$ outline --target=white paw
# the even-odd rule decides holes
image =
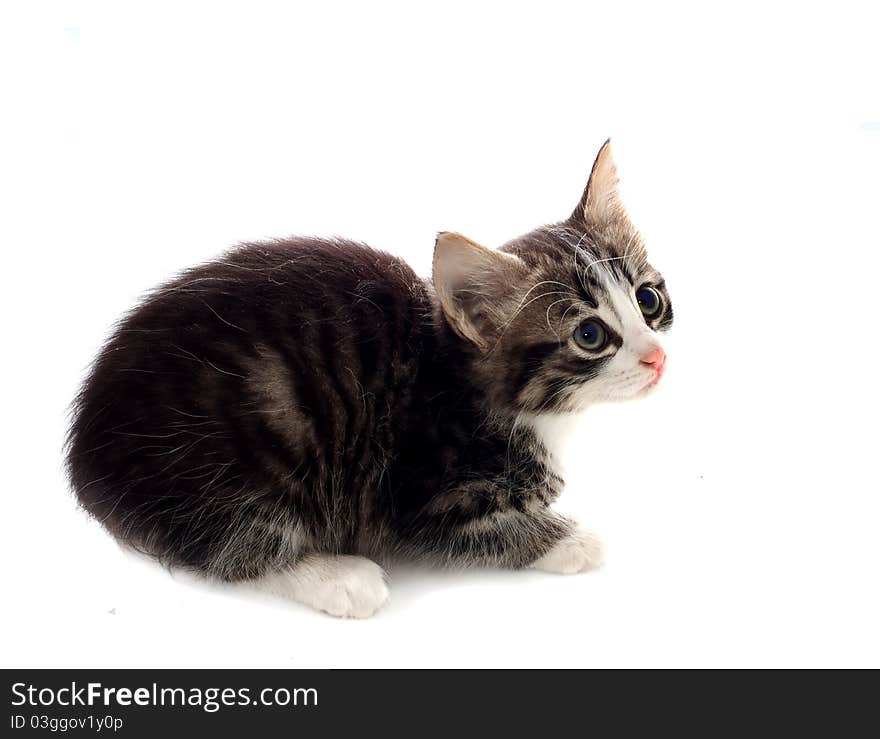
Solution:
[[[371,616],[388,600],[389,592],[383,570],[375,563],[366,559],[355,558],[358,562],[350,569],[338,572],[336,578],[321,582],[314,591],[312,605],[322,611],[334,616],[348,618],[366,618]]]
[[[345,618],[366,618],[373,615],[388,599],[389,591],[382,568],[371,560],[358,556],[313,555],[306,557],[289,572],[275,576],[265,585],[269,589],[334,616]]]
[[[561,574],[573,574],[597,568],[604,562],[604,546],[600,539],[593,533],[577,528],[573,533],[559,542],[546,554],[533,563],[532,567],[543,571]]]

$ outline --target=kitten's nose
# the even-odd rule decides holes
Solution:
[[[661,371],[666,360],[666,355],[664,351],[661,347],[656,347],[641,357],[640,362],[644,364],[653,366],[655,370]]]

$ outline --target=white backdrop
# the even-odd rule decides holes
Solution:
[[[3,549],[2,666],[252,666],[256,667],[880,665],[878,393],[880,103],[876,49],[877,5],[839,3],[823,12],[806,3],[739,3],[724,12],[704,3],[462,3],[445,1],[428,8],[419,3],[5,3],[0,13],[3,115],[0,121],[0,244],[3,250]],[[124,553],[76,508],[60,468],[66,408],[113,321],[156,282],[241,240],[296,234],[347,235],[404,256],[427,276],[435,232],[455,229],[490,246],[569,213],[577,201],[597,148],[612,135],[626,201],[669,285],[676,312],[667,376],[652,399],[591,411],[572,443],[565,508],[605,536],[609,563],[598,573],[568,578],[534,573],[393,573],[391,604],[371,621],[344,623],[291,604],[201,584]]]

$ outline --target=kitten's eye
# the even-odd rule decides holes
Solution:
[[[574,334],[575,342],[582,348],[591,351],[599,351],[607,344],[607,333],[603,325],[597,321],[589,320],[581,324],[576,330]]]
[[[657,315],[661,307],[662,303],[660,295],[657,290],[652,287],[647,286],[643,286],[636,291],[636,298],[640,309],[644,316],[649,318]]]

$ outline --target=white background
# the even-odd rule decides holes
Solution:
[[[880,666],[880,506],[877,473],[880,290],[877,219],[880,148],[876,3],[731,5],[648,3],[417,3],[106,3],[4,3],[0,16],[2,95],[0,179],[3,343],[2,666],[250,666],[261,667],[454,666]],[[562,503],[609,542],[609,562],[601,572],[568,578],[535,573],[393,573],[392,601],[373,621],[341,622],[292,604],[206,585],[125,554],[74,505],[60,467],[67,406],[114,320],[157,282],[244,239],[300,234],[346,235],[402,255],[427,276],[435,232],[455,229],[491,246],[572,211],[600,143],[614,138],[626,202],[670,288],[677,320],[668,341],[669,371],[652,399],[591,411],[571,444],[569,486]]]

